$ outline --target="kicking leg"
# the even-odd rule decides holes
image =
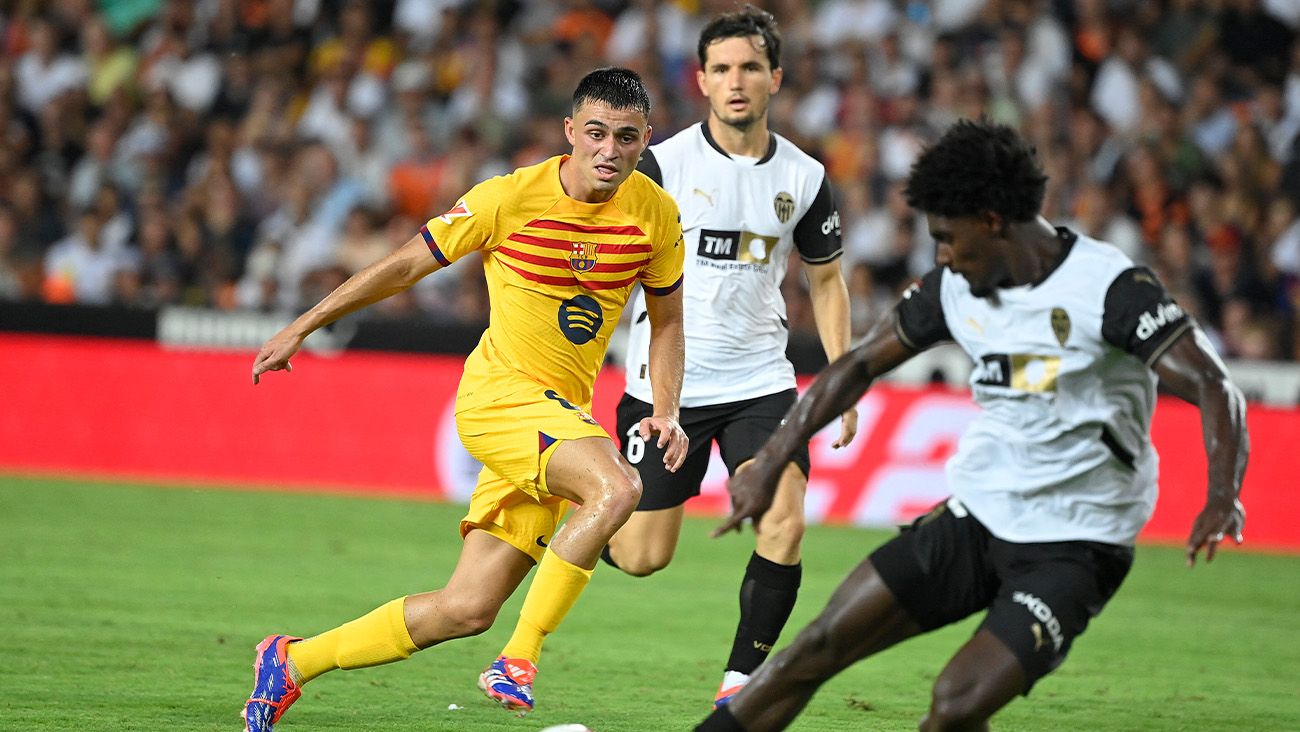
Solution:
[[[867,558],[839,586],[820,615],[798,635],[794,642],[760,667],[747,686],[696,729],[703,731],[740,729],[755,732],[784,729],[798,714],[821,684],[854,662],[890,647],[921,632],[920,628],[903,609]]]
[[[1009,648],[988,629],[980,629],[953,657],[934,683],[930,708],[918,727],[924,732],[957,731],[977,732],[988,729],[988,720],[996,712],[1027,689],[1027,678],[1021,662]]]

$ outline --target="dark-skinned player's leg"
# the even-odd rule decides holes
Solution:
[[[930,709],[919,725],[922,732],[951,731],[976,731],[988,729],[988,718],[1027,689],[1027,678],[1020,660],[1003,642],[987,629],[981,629],[958,651],[945,667],[933,685]]]
[[[979,629],[948,663],[933,687],[931,706],[921,725],[921,730],[986,730],[989,718],[1018,695],[1027,694],[1034,683],[1061,665],[1073,644],[1121,584],[1132,561],[1132,548],[1087,542],[1015,543],[992,539],[988,554],[991,563],[998,567],[999,588]]]
[[[751,732],[783,729],[797,716],[821,684],[854,662],[890,647],[922,631],[897,602],[893,594],[880,578],[870,560],[865,558],[835,590],[824,610],[796,638],[790,646],[770,658],[756,673],[746,687],[714,715],[720,718],[731,716]],[[711,716],[699,729],[729,729],[724,726],[710,727]]]

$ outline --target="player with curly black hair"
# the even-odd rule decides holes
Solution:
[[[970,389],[981,408],[946,467],[950,497],[869,555],[836,590],[823,612],[786,648],[761,667],[746,687],[696,729],[761,731],[785,729],[821,684],[850,664],[915,636],[987,610],[973,637],[958,650],[935,681],[922,730],[986,729],[988,718],[1061,664],[1074,642],[1122,583],[1132,563],[1134,541],[1156,504],[1157,458],[1148,433],[1158,384],[1200,408],[1209,471],[1207,502],[1192,526],[1185,553],[1190,566],[1203,548],[1208,562],[1225,537],[1241,542],[1245,511],[1238,499],[1249,450],[1243,398],[1206,338],[1147,268],[1136,266],[1114,246],[1052,225],[1038,214],[1046,180],[1029,146],[1010,128],[986,122],[958,122],[915,162],[906,192],[910,204],[927,214],[937,267],[906,292],[892,314],[873,327],[863,344],[826,368],[745,471],[732,478],[733,512],[718,534],[767,511],[781,467],[806,439],[859,399],[874,380],[938,341],[956,341],[974,361]]]

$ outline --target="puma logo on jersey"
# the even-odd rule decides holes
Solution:
[[[693,188],[693,194],[703,197],[708,202],[711,207],[715,205],[712,195],[698,188]]]
[[[1173,302],[1168,302],[1157,304],[1154,312],[1144,312],[1139,316],[1136,334],[1140,340],[1145,341],[1155,334],[1166,325],[1180,319],[1184,316],[1184,312],[1180,306]]]

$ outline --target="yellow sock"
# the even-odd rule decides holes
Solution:
[[[541,647],[546,636],[556,630],[585,588],[594,570],[581,568],[561,558],[552,551],[547,551],[540,562],[535,576],[524,601],[517,626],[502,652],[506,657],[527,659],[536,665],[540,657]]]
[[[296,670],[295,681],[301,685],[330,670],[369,667],[406,659],[418,649],[411,639],[404,620],[404,597],[393,600],[363,616],[306,640],[289,644],[287,654],[291,667]]]

